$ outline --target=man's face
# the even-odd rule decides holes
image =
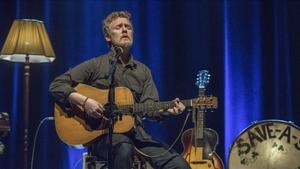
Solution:
[[[125,18],[117,18],[110,23],[108,32],[109,36],[105,38],[109,43],[110,41],[112,45],[114,45],[126,48],[130,48],[133,42],[133,33],[132,26],[129,20]]]

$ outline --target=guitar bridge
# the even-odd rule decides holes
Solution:
[[[206,161],[191,161],[191,165],[192,164],[198,165],[197,164],[199,165],[200,164],[206,164],[208,162]]]

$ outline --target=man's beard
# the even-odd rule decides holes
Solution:
[[[133,42],[131,41],[132,42],[124,43],[120,43],[114,44],[117,46],[119,46],[123,48],[131,48]]]

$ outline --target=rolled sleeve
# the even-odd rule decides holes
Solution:
[[[71,103],[69,102],[68,98],[71,93],[76,92],[77,91],[73,88],[79,83],[87,83],[94,77],[92,77],[94,73],[93,69],[95,66],[95,59],[91,59],[73,68],[61,75],[54,79],[51,83],[49,87],[49,91],[52,95],[57,103],[58,103],[66,108],[70,107]]]

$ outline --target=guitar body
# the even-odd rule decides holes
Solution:
[[[212,129],[204,128],[204,138],[202,144],[204,146],[196,146],[194,143],[195,139],[193,129],[189,129],[184,132],[182,136],[182,141],[184,148],[183,154],[183,158],[187,161],[192,169],[224,169],[224,166],[222,161],[219,156],[215,153],[215,148],[218,143],[218,137],[217,133],[213,130]]]
[[[85,113],[82,109],[78,107],[74,107],[70,113],[64,112],[62,108],[57,104],[55,104],[55,125],[57,133],[60,139],[65,143],[71,145],[77,145],[86,144],[98,137],[104,134],[108,133],[108,121],[104,121],[103,119],[96,119],[90,120],[90,118],[87,118]],[[78,84],[75,88],[76,91],[83,95],[93,99],[104,105],[108,102],[108,90],[103,90],[86,85],[82,84]],[[131,92],[128,88],[122,87],[115,87],[115,101],[116,105],[126,105],[134,103],[133,96]],[[134,117],[130,115],[123,115],[121,120],[117,120],[114,125],[114,133],[124,133],[128,131],[133,127],[134,123]],[[91,127],[88,121],[95,121],[99,121],[98,125]]]

